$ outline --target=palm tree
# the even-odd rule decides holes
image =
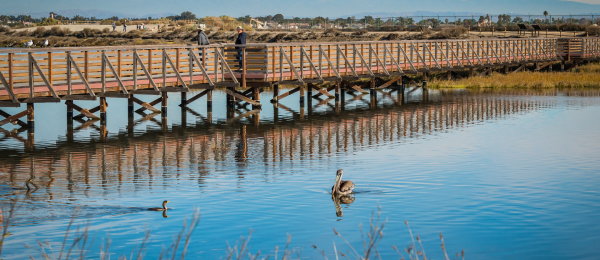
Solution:
[[[547,21],[548,12],[546,11],[544,11],[543,14],[545,17],[546,23]]]

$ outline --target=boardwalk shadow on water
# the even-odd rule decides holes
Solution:
[[[326,220],[342,223],[355,220],[357,213],[373,210],[373,202],[396,203],[403,213],[418,203],[416,197],[411,197],[414,202],[397,197],[397,191],[416,183],[432,183],[425,176],[404,172],[400,166],[379,162],[387,151],[397,146],[407,146],[448,133],[463,131],[470,128],[572,104],[577,107],[598,106],[599,90],[548,89],[540,90],[429,90],[424,101],[422,90],[409,88],[403,96],[395,90],[378,93],[376,98],[346,96],[341,100],[310,101],[305,108],[289,103],[267,106],[257,113],[249,113],[252,109],[239,109],[230,117],[191,106],[184,112],[164,119],[155,114],[136,115],[131,121],[126,114],[117,120],[128,122],[104,138],[96,138],[93,130],[86,130],[90,137],[65,134],[52,137],[31,149],[24,149],[15,137],[27,139],[27,133],[7,134],[0,143],[0,199],[4,205],[15,196],[21,200],[18,213],[12,225],[19,227],[41,225],[69,219],[76,208],[81,207],[78,216],[83,219],[117,219],[123,223],[124,219],[140,219],[158,226],[166,237],[197,204],[206,215],[205,233],[223,241],[202,241],[207,247],[195,253],[213,258],[220,254],[207,252],[218,242],[226,243],[221,234],[241,233],[248,228],[263,228],[285,233],[294,231],[302,241],[311,239],[309,230],[285,230],[293,225],[302,225],[298,218],[313,218],[329,231],[332,224]],[[331,198],[330,189],[336,168],[345,168],[344,178],[360,181],[351,196]],[[172,200],[175,208],[163,222],[161,213],[149,212],[140,206],[157,206],[164,199]],[[373,165],[368,167],[347,158],[366,157]],[[310,216],[311,208],[324,211],[323,216]],[[398,182],[381,179],[380,172],[387,174]],[[445,221],[437,216],[426,221],[436,222]],[[256,209],[264,210],[265,214],[256,215]],[[412,154],[404,153],[396,156],[406,158]],[[125,242],[132,237],[123,236],[120,241]],[[267,241],[269,236],[263,236],[259,241]],[[16,245],[7,244],[8,248],[17,249]],[[110,225],[108,220],[97,226]],[[34,186],[27,190],[28,181]],[[432,171],[424,166],[422,171]],[[220,96],[215,92],[216,102]],[[277,219],[286,219],[289,223]]]

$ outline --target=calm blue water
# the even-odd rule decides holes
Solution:
[[[71,216],[77,207],[81,207],[67,243],[67,249],[77,234],[76,229],[89,229],[87,258],[98,258],[108,235],[112,242],[108,250],[113,258],[129,254],[144,241],[144,231],[152,230],[144,254],[152,260],[170,246],[187,220],[188,224],[196,209],[202,214],[187,250],[187,258],[226,258],[227,243],[232,247],[252,230],[249,252],[274,259],[276,246],[280,259],[289,233],[291,240],[289,246],[303,258],[323,258],[313,245],[324,251],[328,259],[334,259],[334,242],[338,251],[350,255],[351,248],[332,231],[335,227],[360,254],[362,250],[360,223],[368,231],[370,215],[380,207],[382,221],[387,219],[383,239],[377,248],[383,259],[398,258],[392,244],[402,250],[413,242],[404,221],[409,221],[414,236],[420,235],[428,259],[443,259],[439,234],[443,232],[448,255],[464,250],[467,259],[597,259],[600,254],[600,194],[597,188],[600,184],[600,119],[600,90],[516,90],[504,91],[430,90],[428,102],[421,102],[422,96],[419,89],[408,97],[408,102],[400,105],[388,97],[379,95],[377,108],[371,108],[368,95],[361,101],[346,95],[345,110],[336,113],[334,100],[313,110],[300,110],[297,97],[291,96],[283,104],[293,112],[280,108],[276,119],[267,93],[263,93],[259,124],[252,117],[229,123],[224,108],[224,93],[216,93],[211,125],[203,100],[190,106],[201,118],[188,111],[183,119],[176,94],[171,94],[167,120],[163,121],[159,115],[148,121],[136,114],[133,131],[127,128],[126,100],[110,99],[106,141],[99,134],[100,123],[82,130],[77,122],[71,138],[66,124],[64,104],[36,104],[36,130],[32,145],[27,145],[28,135],[24,132],[0,140],[0,207],[6,218],[12,198],[20,199],[1,254],[6,259],[41,258],[39,242],[47,241],[57,257]],[[356,182],[356,193],[338,207],[329,194],[336,170],[344,168],[344,178]],[[144,207],[158,207],[163,200],[170,200],[167,219],[159,212],[147,212]],[[36,187],[28,192],[22,189],[30,178]],[[97,103],[87,101],[76,103],[91,108]],[[3,127],[9,131],[17,127],[10,124]]]

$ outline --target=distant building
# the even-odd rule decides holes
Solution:
[[[54,19],[54,17],[56,14],[52,12],[49,13],[49,18],[52,19]]]

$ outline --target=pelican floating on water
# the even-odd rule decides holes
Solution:
[[[346,195],[351,194],[355,186],[355,184],[351,181],[350,180],[342,181],[343,171],[342,169],[339,169],[336,174],[336,179],[333,187],[332,188],[332,196]]]
[[[165,200],[164,200],[162,204],[162,208],[150,208],[147,210],[152,211],[167,211],[167,209],[166,204],[170,202],[171,201]]]

